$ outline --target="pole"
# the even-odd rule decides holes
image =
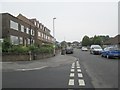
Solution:
[[[55,57],[55,31],[54,20],[57,18],[53,18],[53,36],[54,40],[53,41],[53,46],[54,50],[53,53]]]

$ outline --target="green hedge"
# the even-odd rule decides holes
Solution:
[[[12,45],[11,47],[3,49],[2,47],[2,51],[4,52],[8,52],[11,53],[9,52],[14,53],[28,53],[30,51],[33,53],[53,53],[53,46],[49,45],[43,45],[39,47],[32,45],[33,46],[29,46],[25,47],[27,46],[16,45]]]

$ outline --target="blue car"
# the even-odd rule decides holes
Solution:
[[[120,58],[120,49],[116,47],[108,47],[104,48],[104,49],[101,54],[102,57],[111,58]]]

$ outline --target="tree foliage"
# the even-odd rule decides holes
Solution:
[[[90,45],[90,40],[88,36],[84,36],[82,42],[82,46],[86,46]]]
[[[95,35],[94,37],[90,37],[89,39],[89,37],[85,35],[82,40],[82,45],[85,46],[89,46],[93,44],[100,45],[102,45],[104,41],[108,40],[109,38],[108,34],[107,36],[104,36],[100,35],[102,36],[97,36]]]

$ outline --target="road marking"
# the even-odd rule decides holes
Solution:
[[[72,63],[72,66],[76,65],[74,64],[76,63]]]
[[[77,66],[77,69],[81,67]]]
[[[74,77],[74,73],[70,73],[70,77]]]
[[[82,73],[78,73],[78,77],[83,77]]]
[[[69,79],[69,81],[68,85],[74,85],[74,79]]]
[[[79,63],[77,66],[78,67],[80,67]]]
[[[71,72],[74,72],[76,70],[72,69],[71,68]]]
[[[79,79],[78,82],[79,82],[79,86],[85,86],[85,83],[83,79]]]
[[[81,69],[77,69],[77,72],[81,72]]]
[[[70,67],[73,69],[74,69],[74,66]]]
[[[36,68],[24,69],[16,69],[16,71],[29,71],[34,70],[38,70],[48,67],[46,66],[41,66],[43,67]]]

